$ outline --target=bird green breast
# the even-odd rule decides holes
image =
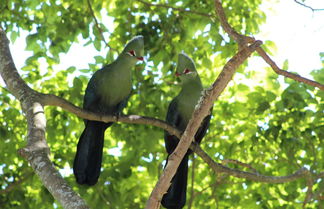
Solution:
[[[201,89],[195,88],[186,88],[188,89],[183,89],[180,93],[177,98],[178,100],[178,108],[181,116],[184,122],[187,124],[191,118],[193,112],[196,106],[201,95]]]
[[[98,81],[98,83],[99,95],[101,99],[101,102],[108,106],[112,106],[116,105],[128,97],[131,91],[131,69],[127,70],[119,70],[121,71],[115,70],[107,71],[103,70],[98,76],[99,83]]]

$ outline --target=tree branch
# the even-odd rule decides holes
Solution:
[[[171,134],[176,136],[180,138],[181,132],[176,129],[162,120],[144,116],[134,115],[123,115],[119,116],[103,115],[98,114],[82,109],[63,99],[57,96],[49,94],[40,94],[39,97],[42,104],[46,105],[57,106],[62,108],[84,119],[91,120],[106,122],[120,122],[134,124],[141,124],[152,125],[158,127],[167,131]]]
[[[314,8],[303,3],[296,0],[294,0],[297,4],[302,5],[304,7],[308,8],[312,10],[312,12],[319,11],[324,11],[324,8],[322,9],[323,8],[319,9],[314,9]]]
[[[38,101],[37,92],[28,87],[26,83],[20,77],[12,59],[9,47],[9,42],[3,29],[0,26],[0,73],[10,92],[20,101],[22,108],[26,115],[28,131],[27,140],[27,146],[19,151],[31,165],[35,172],[39,177],[43,184],[53,196],[57,200],[61,203],[64,208],[88,208],[84,202],[68,185],[55,168],[48,156],[49,150],[45,137],[45,133],[46,121],[42,105]]]
[[[245,45],[254,41],[254,38],[242,35],[237,32],[230,26],[228,22],[223,8],[220,0],[215,0],[215,7],[216,13],[219,18],[222,27],[227,34],[238,43],[239,47],[241,47]],[[276,73],[292,79],[296,81],[304,83],[312,86],[317,87],[322,90],[324,90],[324,85],[314,81],[310,80],[298,75],[285,71],[281,70],[270,58],[262,48],[261,46],[256,50],[260,55],[272,68]]]
[[[27,147],[20,149],[19,153],[29,161],[36,173],[40,178],[46,188],[52,193],[53,197],[59,201],[66,208],[87,208],[82,199],[72,191],[58,172],[48,157],[49,149],[45,140],[45,117],[43,113],[43,105],[49,105],[58,106],[84,119],[95,120],[106,122],[122,122],[127,123],[152,125],[161,128],[180,138],[182,133],[162,120],[141,116],[134,115],[115,117],[117,116],[106,116],[98,115],[82,109],[59,97],[47,94],[41,94],[29,88],[20,77],[13,64],[8,46],[8,42],[3,31],[0,31],[0,63],[6,63],[7,65],[0,65],[0,72],[9,89],[14,95],[20,99],[23,105],[27,109],[28,129],[28,143]],[[303,168],[290,176],[282,177],[277,177],[265,176],[255,173],[251,173],[229,168],[213,161],[197,144],[191,144],[190,148],[195,152],[216,172],[222,172],[239,178],[243,178],[256,181],[274,183],[281,183],[294,180],[304,176],[305,169]],[[237,67],[239,63],[244,62],[243,58],[239,58],[242,54],[251,53],[250,48],[248,52],[241,52],[230,60],[224,68],[225,69]],[[230,79],[230,76],[223,72],[216,81],[221,82],[223,78]],[[26,92],[18,89],[21,87],[29,89]],[[210,91],[214,91],[211,88],[204,96],[211,95]],[[32,100],[24,100],[25,96]],[[317,177],[321,177],[324,173],[320,173]],[[257,42],[253,48],[254,48],[261,42]],[[68,203],[73,203],[73,205],[68,205]],[[18,94],[15,89],[19,90]]]
[[[164,4],[154,4],[147,2],[143,0],[137,0],[137,1],[146,5],[150,7],[152,6],[157,7],[170,8],[170,9],[178,11],[184,13],[189,13],[201,16],[211,18],[215,16],[213,15],[204,13],[191,10],[188,10],[184,9],[171,6]]]
[[[275,183],[281,183],[290,182],[300,178],[305,177],[309,175],[309,171],[305,168],[303,167],[298,170],[294,173],[290,175],[286,176],[267,176],[256,173],[247,172],[236,169],[229,168],[219,163],[214,162],[213,159],[200,149],[196,149],[195,151],[216,173],[225,173],[238,178],[242,178],[258,182]]]
[[[100,35],[102,40],[109,49],[114,51],[118,53],[118,50],[114,48],[113,49],[105,39],[104,34],[103,36],[103,31],[99,24],[99,21],[98,21],[92,8],[92,6],[90,0],[87,0],[88,6],[91,14],[95,22],[95,26],[99,32]]]
[[[191,209],[192,208],[192,204],[194,199],[194,192],[195,178],[196,166],[196,162],[195,155],[192,155],[192,159],[191,174],[191,183],[190,196],[188,204],[188,209]]]
[[[174,152],[170,155],[168,159],[168,163],[165,168],[163,173],[157,183],[151,194],[146,206],[146,209],[154,209],[158,208],[163,195],[167,190],[170,185],[171,180],[175,173],[183,157],[184,156],[193,140],[193,137],[197,131],[202,121],[209,113],[210,109],[214,102],[225,88],[231,79],[236,70],[256,49],[261,43],[260,41],[256,41],[256,42],[249,46],[244,48],[240,51],[233,57],[227,62],[222,71],[214,83],[210,88],[203,92],[203,96],[201,97],[199,102],[195,109],[195,110]]]
[[[46,105],[57,106],[80,117],[84,119],[100,121],[105,122],[120,122],[132,124],[152,125],[156,127],[160,128],[181,139],[181,132],[174,127],[159,119],[148,117],[136,115],[123,115],[118,117],[114,116],[96,114],[80,108],[65,100],[61,98],[54,95],[46,94],[42,94],[40,98],[43,104]],[[254,173],[247,172],[241,171],[237,169],[232,169],[225,166],[219,163],[217,163],[203,150],[201,148],[198,144],[192,143],[189,148],[192,150],[200,157],[217,173],[226,173],[232,176],[239,178],[243,178],[260,182],[277,183],[282,183],[292,181],[298,179],[296,178],[304,177],[304,173],[308,169],[302,168],[291,175],[293,178],[289,176],[280,177],[266,176],[260,174],[254,169],[247,164],[241,162],[235,164],[245,165],[245,167],[248,167],[254,171]],[[324,176],[324,173],[320,173],[315,177],[318,178]],[[234,161],[238,162],[240,161],[234,160],[226,160],[234,163]]]
[[[246,163],[241,162],[237,160],[231,159],[224,159],[223,161],[222,159],[222,164],[226,164],[231,163],[239,165],[243,167],[248,168],[254,172],[254,173],[258,173],[257,170],[250,165]]]
[[[48,157],[49,149],[46,143],[45,136],[45,125],[46,121],[43,111],[43,105],[50,105],[59,106],[83,118],[91,120],[134,123],[139,124],[147,124],[159,127],[180,138],[180,132],[171,126],[160,120],[141,116],[101,116],[85,111],[62,99],[53,95],[41,94],[31,89],[27,85],[20,77],[13,63],[8,46],[8,41],[3,30],[0,28],[0,73],[9,89],[12,93],[21,103],[27,119],[28,125],[27,147],[20,150],[20,154],[26,158],[31,164],[33,168],[40,178],[44,185],[63,206],[67,208],[85,208],[87,207],[81,198],[73,192],[60,175]],[[153,205],[159,204],[162,194],[166,191],[170,181],[189,146],[216,172],[220,172],[227,173],[233,176],[261,182],[276,183],[281,183],[295,180],[308,175],[309,170],[302,168],[292,175],[279,177],[265,176],[255,173],[251,173],[229,168],[213,161],[199,146],[191,143],[192,137],[198,128],[202,120],[208,113],[209,109],[230,81],[237,67],[246,60],[254,50],[262,50],[267,55],[260,46],[261,42],[254,42],[254,38],[242,35],[236,32],[228,23],[220,1],[215,0],[216,7],[216,11],[221,21],[221,24],[224,29],[240,46],[240,51],[225,65],[223,70],[211,88],[205,91],[199,105],[196,109],[193,115],[194,120],[190,121],[185,131],[177,148],[170,158],[171,163],[169,162],[156,187],[152,192],[151,197],[148,203],[152,201]],[[154,6],[174,9],[180,12],[190,13],[208,17],[213,17],[211,15],[189,10],[182,9],[160,4],[152,4],[141,0],[138,1],[149,6]],[[104,39],[102,31],[91,7],[90,1],[88,0],[89,7],[95,20],[96,26],[100,32],[104,42],[109,46]],[[66,204],[67,198],[73,205]],[[301,76],[301,82],[305,82]],[[250,43],[254,44],[247,46]]]
[[[306,204],[310,201],[313,195],[313,184],[314,186],[313,180],[311,176],[312,175],[308,175],[306,181],[307,179],[307,190],[303,204],[302,208],[305,208]]]
[[[324,90],[324,85],[314,81],[308,79],[293,73],[288,72],[283,70],[279,68],[276,64],[267,54],[260,46],[257,50],[257,51],[261,57],[265,60],[266,63],[269,64],[276,73],[292,79],[296,81],[304,83],[318,88],[322,90]]]
[[[165,122],[161,120],[153,118],[143,116],[133,115],[123,115],[118,117],[114,116],[96,114],[82,109],[59,97],[53,95],[47,94],[41,94],[41,96],[39,97],[42,104],[47,105],[57,106],[74,114],[82,118],[90,120],[95,120],[105,122],[119,122],[135,124],[153,125],[169,132],[169,133],[181,138],[181,132],[176,129]],[[272,176],[265,176],[255,172],[254,173],[241,171],[241,170],[229,168],[219,163],[217,163],[211,158],[201,149],[199,145],[192,143],[189,147],[199,156],[217,173],[225,173],[238,178],[242,178],[259,182],[276,183],[281,183],[293,181],[299,178],[307,176],[308,169],[302,168],[291,175],[278,177]],[[227,66],[232,65],[228,64]]]

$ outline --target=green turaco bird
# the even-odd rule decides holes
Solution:
[[[201,95],[203,88],[200,78],[196,70],[193,60],[183,53],[180,53],[178,57],[178,62],[176,72],[176,76],[180,77],[182,88],[180,92],[171,102],[168,108],[166,119],[167,123],[175,127],[182,132],[184,131],[189,121]],[[188,151],[182,160],[178,168],[176,173],[171,182],[171,185],[167,192],[162,199],[162,205],[168,209],[181,209],[185,205],[186,199],[186,194],[188,170],[188,162],[191,152],[189,149]],[[171,135],[166,131],[164,136],[166,149],[169,156],[173,152],[177,145],[179,140],[175,135]],[[195,136],[195,142],[200,143],[208,128],[211,116],[209,114],[203,121]]]
[[[89,82],[85,92],[83,108],[92,112],[109,115],[119,115],[126,104],[132,89],[131,73],[132,69],[139,60],[143,60],[144,48],[144,41],[142,36],[137,36],[130,40],[122,52],[115,61],[99,70],[94,73]],[[85,120],[85,128],[78,142],[76,155],[74,161],[73,169],[76,180],[79,184],[83,184],[94,185],[98,180],[100,173],[102,158],[105,130],[113,124],[112,122],[107,123],[95,121]]]

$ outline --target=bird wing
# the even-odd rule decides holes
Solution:
[[[182,119],[178,109],[178,105],[176,97],[175,99],[173,99],[169,105],[166,120],[166,122],[174,127],[179,129],[180,124]],[[166,149],[168,153],[169,154],[171,154],[173,152],[177,145],[179,140],[176,136],[169,134],[166,130],[165,133],[165,137],[164,135]],[[184,130],[179,130],[182,131]]]
[[[195,142],[200,143],[202,139],[205,135],[209,126],[212,112],[212,108],[211,107],[210,114],[205,117],[202,122],[200,126],[195,135]]]

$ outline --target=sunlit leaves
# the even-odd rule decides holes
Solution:
[[[113,60],[117,53],[113,49],[104,56],[94,55],[95,62],[85,69],[78,69],[73,66],[58,69],[53,67],[59,62],[59,54],[67,52],[72,44],[83,38],[86,44],[92,46],[99,51],[105,47],[100,31],[104,32],[105,39],[112,48],[121,51],[125,43],[132,37],[139,34],[144,35],[146,63],[137,65],[133,72],[133,92],[124,113],[144,115],[164,119],[168,104],[179,91],[179,85],[174,75],[178,52],[185,51],[195,62],[205,87],[209,87],[215,80],[223,66],[237,50],[237,46],[221,28],[216,17],[208,17],[188,12],[189,10],[211,15],[215,14],[213,1],[198,0],[146,2],[164,4],[188,10],[185,12],[170,8],[147,5],[137,1],[111,1],[89,0],[95,15],[99,22],[97,27],[87,1],[60,1],[16,0],[0,4],[2,25],[10,35],[11,41],[15,40],[23,29],[29,33],[26,39],[27,49],[34,54],[27,59],[22,70],[22,76],[31,87],[44,93],[50,93],[60,96],[81,107],[85,88],[92,73]],[[278,76],[269,69],[260,69],[246,70],[246,61],[215,104],[210,128],[202,143],[203,149],[218,162],[224,159],[236,159],[250,164],[262,174],[271,175],[289,175],[303,165],[311,168],[313,173],[323,171],[323,148],[324,128],[323,124],[324,92],[285,78],[285,83],[278,83]],[[66,180],[88,203],[92,208],[143,208],[148,197],[158,177],[161,173],[166,155],[163,145],[163,130],[150,126],[122,124],[114,124],[106,133],[103,167],[98,185],[91,187],[81,186],[76,184],[71,171],[64,174]],[[306,182],[302,180],[285,184],[263,184],[214,173],[200,158],[196,158],[193,190],[188,186],[188,203],[194,208],[243,208],[300,208],[305,196]],[[2,171],[0,185],[3,190],[31,171],[26,162],[17,156],[17,150],[25,145],[26,123],[19,104],[6,89],[2,88],[0,92],[0,146],[3,150],[0,155]],[[47,128],[46,133],[48,143],[51,149],[51,158],[56,166],[61,169],[72,167],[77,141],[84,127],[83,120],[57,107],[46,107]],[[5,194],[0,194],[0,208],[52,208],[54,199],[42,186],[37,177],[28,177],[12,191]],[[222,1],[229,21],[240,33],[254,35],[265,20],[264,14],[259,8],[260,0],[239,1]],[[324,83],[323,68],[312,72],[315,81]],[[275,50],[275,42],[265,41],[265,48],[267,52]],[[104,20],[105,13],[114,18],[113,25],[108,25]],[[289,70],[288,62],[284,62],[283,70]],[[236,165],[229,164],[226,166],[247,170]],[[318,202],[312,202],[308,206],[315,208]],[[49,67],[44,69],[42,63],[45,60]],[[319,185],[315,183],[314,188],[319,189]],[[190,170],[189,183],[192,178]]]

